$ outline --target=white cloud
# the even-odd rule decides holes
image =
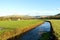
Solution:
[[[30,11],[24,11],[12,10],[5,10],[1,11],[0,9],[0,16],[9,15],[34,15],[32,16],[39,15],[54,15],[55,11],[45,11],[47,10],[43,11],[38,11],[34,10]]]

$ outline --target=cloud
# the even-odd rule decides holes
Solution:
[[[55,12],[53,11],[28,11],[27,14],[30,15],[54,15]]]
[[[47,10],[43,11],[45,10],[41,11],[34,10],[28,11],[18,11],[14,10],[16,11],[12,10],[13,11],[9,10],[10,11],[6,10],[8,11],[0,11],[0,16],[4,15],[2,16],[7,15],[28,15],[32,16],[41,15],[54,15],[55,11],[48,11]]]

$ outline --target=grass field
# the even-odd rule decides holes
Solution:
[[[56,36],[58,37],[58,40],[60,40],[60,20],[51,20],[51,21],[53,28],[54,31]]]
[[[30,29],[36,26],[38,25],[36,24],[42,24],[44,22],[40,20],[21,20],[19,21],[0,21],[0,40],[3,39],[1,40],[6,40],[4,39],[9,38],[9,35],[11,37],[17,34],[23,33],[22,32]]]

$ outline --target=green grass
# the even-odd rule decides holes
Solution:
[[[8,29],[7,30],[18,28],[23,28],[27,26],[35,24],[42,21],[38,20],[21,20],[19,21],[0,21],[0,28],[2,28],[2,30]]]
[[[40,20],[0,21],[0,28],[2,28],[2,29],[0,29],[0,36],[3,35],[3,34],[5,35],[6,34],[7,36],[11,34],[13,34],[15,29],[17,29],[18,30],[17,28],[19,28],[19,31],[18,32],[20,31],[20,29],[22,29],[27,27],[30,27],[30,26],[38,23],[42,23],[43,21]],[[5,32],[8,32],[8,33],[5,33]],[[5,34],[4,34],[5,33]],[[3,37],[2,38],[3,38]]]
[[[53,28],[54,31],[56,36],[59,38],[60,38],[60,20],[51,20],[51,21]]]

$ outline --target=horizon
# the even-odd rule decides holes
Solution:
[[[0,16],[1,17],[13,16],[41,16],[39,17],[47,16],[45,17],[50,16],[56,16],[54,15],[2,15],[4,16]]]
[[[59,13],[60,13],[60,7],[59,3],[60,5],[60,0],[0,0],[0,16],[15,15],[24,15],[35,16],[48,15],[48,16],[51,15],[55,15]]]

